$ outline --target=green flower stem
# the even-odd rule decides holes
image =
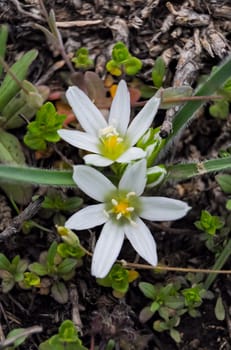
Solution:
[[[213,270],[217,270],[221,269],[229,258],[231,254],[231,238],[227,243],[222,252],[216,261],[213,267]],[[205,281],[204,285],[206,289],[209,289],[212,284],[216,278],[218,274],[210,273],[207,277]]]
[[[231,157],[225,157],[223,158],[219,158],[206,161],[202,162],[194,163],[179,164],[175,165],[167,166],[168,176],[167,180],[176,180],[178,181],[190,178],[207,173],[216,171],[220,171],[228,169],[231,169]]]
[[[50,170],[38,168],[34,168],[4,165],[0,164],[0,181],[12,183],[17,184],[33,184],[38,185],[63,186],[76,187],[76,185],[72,178],[72,170],[68,171]]]
[[[201,85],[200,85],[196,91],[195,96],[206,96],[211,95],[217,92],[217,91],[225,82],[230,76],[231,68],[231,55],[223,63],[223,64],[217,67],[215,71],[211,73],[207,80]],[[189,121],[193,116],[197,110],[201,107],[204,102],[203,100],[199,101],[188,101],[176,114],[172,126],[173,130],[167,140],[167,143],[174,138],[183,127],[186,126]]]

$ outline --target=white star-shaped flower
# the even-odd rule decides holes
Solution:
[[[176,220],[185,216],[190,208],[185,202],[164,197],[151,197],[141,196],[145,188],[146,182],[146,160],[143,159],[133,164],[128,165],[117,187],[107,178],[103,174],[91,167],[84,165],[80,165],[74,166],[74,171],[73,178],[79,188],[90,197],[101,203],[85,207],[70,217],[65,224],[67,228],[79,230],[87,229],[104,224],[102,231],[98,240],[93,254],[92,265],[92,275],[101,278],[106,276],[119,254],[125,237],[127,238],[140,256],[153,266],[157,266],[157,254],[155,241],[149,229],[140,218],[149,220],[162,221]]]
[[[67,99],[75,114],[80,124],[85,131],[71,130],[62,129],[58,131],[59,136],[72,145],[79,148],[87,151],[91,153],[84,157],[84,163],[103,167],[108,166],[115,162],[124,163],[128,163],[133,160],[144,158],[147,154],[142,149],[134,146],[142,135],[145,133],[152,123],[158,109],[160,102],[159,98],[153,97],[149,100],[138,114],[128,126],[130,118],[130,96],[125,81],[122,80],[118,86],[117,91],[112,103],[109,115],[108,123],[99,110],[82,90],[75,86],[68,88],[66,95]]]

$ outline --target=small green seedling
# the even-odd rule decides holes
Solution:
[[[83,201],[80,197],[76,197],[76,196],[69,198],[70,197],[65,197],[64,194],[56,189],[49,189],[47,195],[46,195],[42,204],[42,208],[50,210],[59,212],[60,211],[64,211],[71,212],[76,210],[82,205]]]
[[[75,68],[82,70],[87,70],[93,67],[94,62],[93,61],[89,56],[89,51],[87,48],[83,47],[77,50],[74,58],[72,58],[72,62],[75,64]]]
[[[113,75],[117,76],[121,76],[123,73],[129,75],[135,75],[140,71],[142,67],[142,61],[135,57],[130,54],[128,49],[124,43],[122,42],[117,42],[114,46],[112,52],[112,60],[108,61],[106,65],[106,69]]]
[[[187,313],[192,317],[197,317],[201,315],[198,309],[201,305],[204,298],[209,299],[213,298],[213,294],[206,290],[202,282],[203,275],[199,274],[188,274],[185,278],[181,277],[166,285],[158,284],[154,285],[144,282],[139,283],[139,287],[140,289],[146,297],[152,300],[151,305],[145,307],[141,310],[139,318],[141,322],[145,322],[158,313],[161,318],[162,319],[154,321],[153,326],[154,330],[159,332],[168,331],[173,340],[178,343],[181,341],[180,334],[175,328],[180,324],[181,316]]]
[[[82,341],[79,338],[78,333],[74,324],[71,320],[64,320],[59,328],[59,329],[58,333],[39,345],[39,350],[87,350],[87,348],[82,345]]]
[[[120,298],[124,296],[128,290],[129,288],[129,283],[133,282],[134,280],[138,278],[139,275],[137,271],[133,270],[128,270],[119,264],[114,264],[107,276],[101,279],[97,277],[97,283],[102,286],[107,287],[111,287],[113,290],[113,295],[118,298]]]
[[[67,289],[65,285],[61,280],[65,280],[65,281],[69,280],[74,276],[75,272],[75,268],[78,266],[79,262],[77,259],[69,258],[63,258],[58,254],[57,249],[58,251],[58,246],[57,242],[53,242],[50,247],[48,251],[40,254],[39,262],[36,262],[29,265],[29,270],[37,275],[41,277],[48,276],[51,281],[51,294],[55,300],[61,303],[66,303],[68,300],[68,293]]]
[[[205,233],[201,234],[200,239],[205,242],[206,247],[211,251],[215,253],[219,253],[222,243],[227,237],[227,231],[224,226],[225,225],[225,221],[221,218],[220,217],[211,215],[208,211],[204,210],[202,210],[200,220],[195,222],[194,225],[200,230],[204,232]],[[221,230],[220,231],[219,235],[217,235],[217,230]],[[223,231],[221,229],[224,227]]]
[[[66,115],[59,115],[56,111],[55,107],[51,102],[47,102],[40,108],[36,115],[35,121],[31,122],[27,125],[27,132],[24,138],[24,143],[29,147],[34,150],[39,150],[43,151],[47,149],[47,142],[51,142],[54,143],[59,142],[60,138],[57,132],[62,126],[65,119],[66,119]]]
[[[30,289],[35,287],[39,288],[40,286],[41,281],[40,277],[36,274],[31,272],[24,272],[24,277],[23,279],[19,284],[22,289]]]
[[[194,224],[199,230],[203,231],[208,234],[212,236],[216,234],[216,231],[220,229],[224,226],[224,222],[217,216],[215,216],[211,215],[208,211],[204,210],[202,210],[200,220],[195,222]]]
[[[15,283],[22,281],[24,278],[24,273],[27,269],[28,263],[26,260],[22,259],[21,260],[19,255],[18,255],[13,258],[11,262],[8,259],[4,254],[0,253],[0,277],[2,281],[1,285],[3,293],[7,293],[14,287]]]

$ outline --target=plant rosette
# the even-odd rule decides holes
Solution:
[[[70,229],[82,230],[87,229],[104,224],[102,231],[96,245],[93,255],[91,271],[94,276],[101,278],[106,276],[119,254],[125,237],[129,240],[133,247],[141,257],[153,266],[157,266],[157,260],[156,243],[149,229],[140,218],[148,220],[163,221],[176,220],[184,217],[190,208],[185,202],[164,197],[146,197],[141,195],[144,191],[146,183],[146,160],[143,159],[135,163],[128,165],[119,182],[118,188],[107,178],[101,173],[95,169],[85,165],[80,165],[74,166],[73,178],[79,188],[90,197],[102,203],[85,207],[70,217],[64,225]]]
[[[122,163],[128,163],[133,160],[144,158],[146,156],[146,152],[140,148],[134,146],[140,138],[148,129],[152,123],[159,107],[160,103],[160,99],[155,97],[151,98],[128,126],[130,118],[130,96],[125,81],[121,80],[119,84],[111,106],[108,122],[104,117],[99,110],[82,90],[75,86],[68,88],[66,95],[67,99],[75,114],[80,124],[85,131],[60,129],[58,132],[59,136],[71,145],[87,151],[91,153],[83,157],[86,164],[103,167],[109,166],[115,162]]]

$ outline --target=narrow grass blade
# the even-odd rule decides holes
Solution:
[[[23,167],[15,166],[4,165],[0,164],[0,182],[6,182],[17,184],[28,184],[57,186],[61,186],[76,187],[76,185],[72,178],[72,171],[47,170],[47,169]]]
[[[219,158],[206,161],[202,162],[194,163],[179,164],[173,165],[167,167],[168,172],[168,176],[167,180],[175,180],[179,181],[190,178],[207,173],[220,171],[224,170],[231,169],[231,157],[225,157],[223,158]]]
[[[198,87],[195,93],[195,96],[207,96],[212,95],[217,92],[217,91],[226,81],[230,77],[231,73],[231,55],[223,63],[212,72],[205,82]],[[167,139],[167,143],[173,139],[187,124],[193,117],[196,111],[203,105],[204,101],[188,101],[176,114],[172,126],[173,130]]]

